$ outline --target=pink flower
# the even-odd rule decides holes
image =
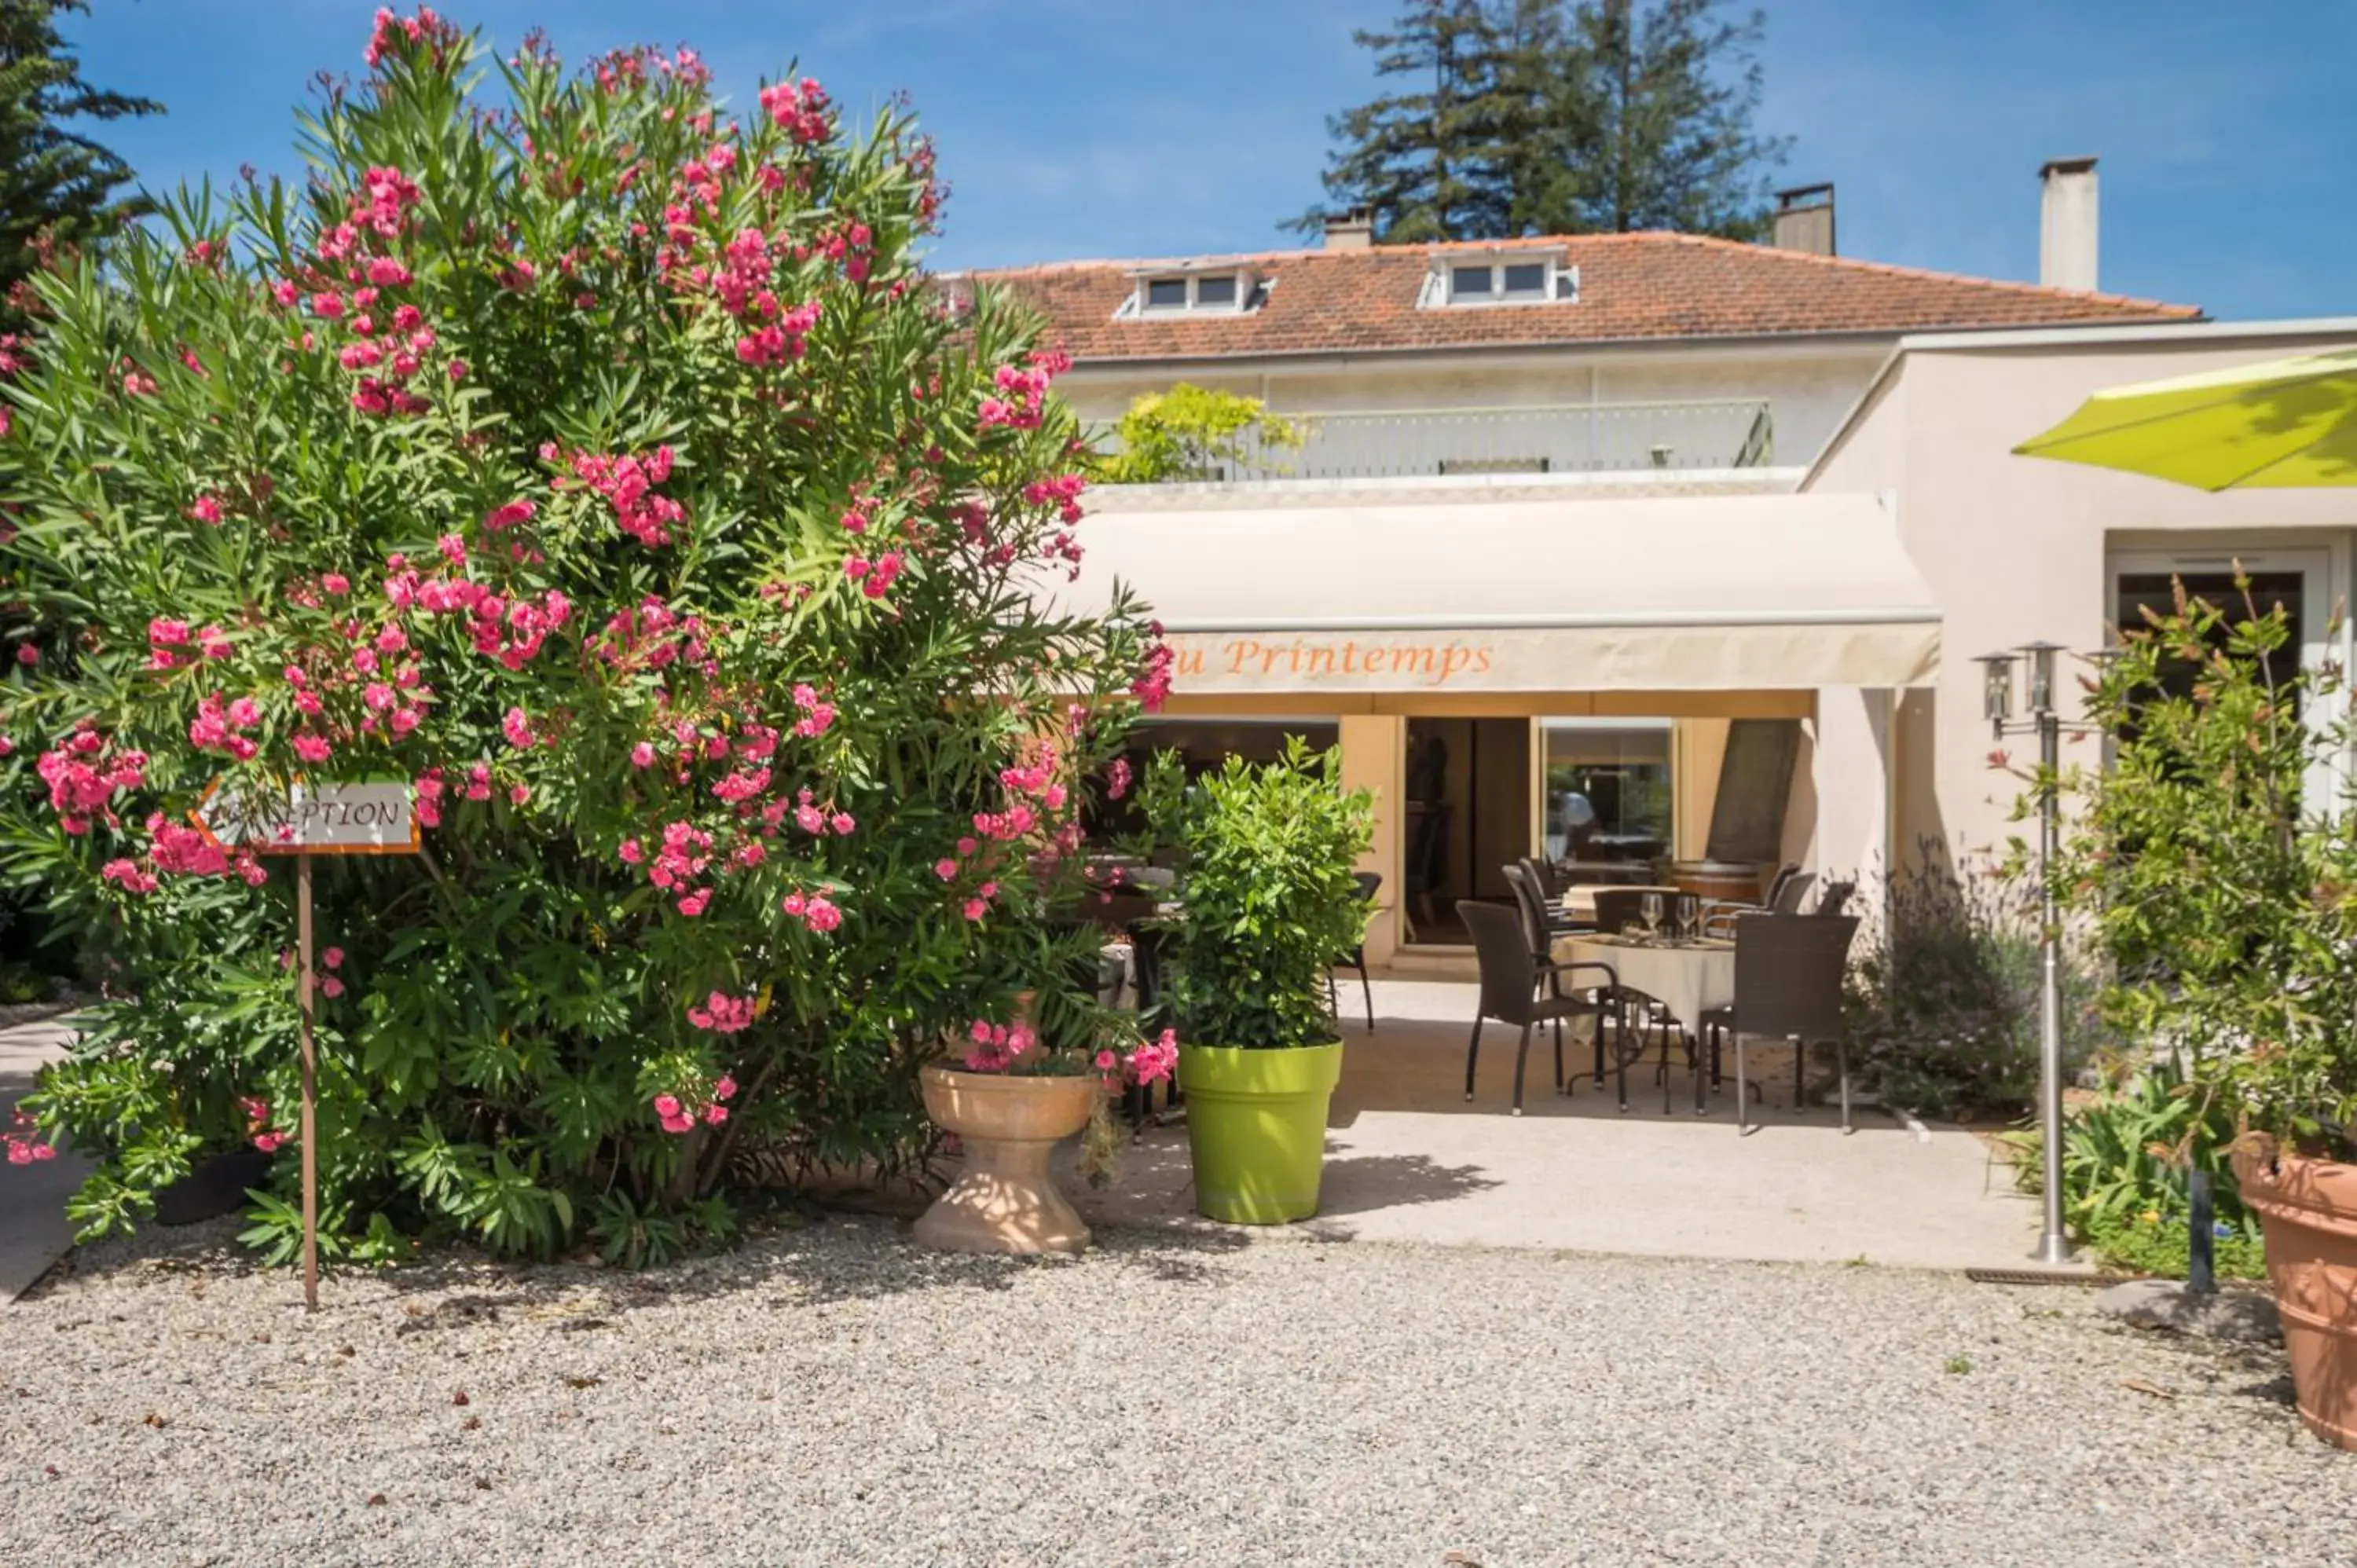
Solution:
[[[521,707],[510,707],[502,720],[502,732],[511,745],[520,749],[531,747],[534,743],[534,737],[527,716]]]
[[[623,842],[618,852],[619,856],[624,863],[636,865],[642,863],[645,857],[643,847],[635,837]]]
[[[724,1101],[733,1098],[738,1087],[732,1076],[724,1074],[713,1084],[713,1093],[715,1100]]]
[[[265,1154],[274,1153],[285,1142],[285,1133],[275,1132],[264,1132],[253,1136],[252,1143],[256,1149]]]
[[[220,526],[223,518],[222,509],[218,499],[209,493],[199,496],[188,510],[188,515],[193,520],[212,526]]]
[[[665,1132],[676,1134],[692,1132],[695,1124],[693,1116],[682,1112],[661,1117],[661,1124]]]
[[[1129,1054],[1128,1065],[1137,1083],[1146,1084],[1170,1078],[1178,1058],[1178,1047],[1174,1030],[1165,1029],[1157,1041],[1142,1043]]]
[[[524,804],[529,799],[529,787],[522,783],[518,783],[511,787],[509,793],[511,803],[518,806]]]
[[[651,1105],[659,1116],[666,1118],[675,1117],[680,1114],[681,1107],[679,1101],[673,1096],[666,1093],[654,1096]]]
[[[963,917],[970,922],[979,922],[984,919],[987,912],[988,906],[985,900],[977,897],[966,900],[963,907]]]
[[[681,915],[690,918],[699,917],[708,906],[713,895],[709,887],[700,889],[679,899],[676,907]]]
[[[322,979],[319,983],[320,989],[325,995],[331,999],[340,996],[345,989],[342,982],[332,974]]]
[[[348,578],[340,574],[331,572],[322,575],[321,585],[329,595],[339,596],[349,594],[350,585]]]
[[[952,860],[944,858],[935,863],[934,869],[937,876],[945,882],[953,880],[957,874],[958,869],[956,864]]]
[[[319,764],[329,760],[332,755],[332,746],[323,737],[307,732],[297,734],[293,740],[293,747],[299,759],[308,764]]]
[[[730,1113],[726,1106],[718,1103],[711,1103],[705,1108],[705,1120],[709,1124],[717,1125],[726,1122]]]
[[[650,742],[640,741],[633,746],[630,755],[632,765],[640,768],[646,768],[652,765],[656,757],[655,750]]]
[[[107,862],[102,868],[102,877],[120,885],[127,893],[143,894],[154,891],[159,884],[153,875],[142,871],[135,862],[126,858],[119,858]]]
[[[463,381],[470,371],[467,361],[461,359],[454,358],[448,361],[447,370],[448,378],[453,383]]]
[[[40,656],[38,648],[29,643],[18,646],[16,656],[18,664],[29,668],[38,665]]]

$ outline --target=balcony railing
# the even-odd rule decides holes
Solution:
[[[1772,416],[1764,400],[1731,400],[1717,402],[1285,413],[1307,426],[1308,439],[1299,450],[1250,447],[1241,462],[1218,465],[1200,478],[1215,482],[1297,478],[1355,478],[1461,475],[1562,474],[1741,468],[1770,466],[1774,461]]]

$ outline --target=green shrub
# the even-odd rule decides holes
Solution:
[[[1264,461],[1268,453],[1300,449],[1308,436],[1306,424],[1270,413],[1261,400],[1180,382],[1167,392],[1140,394],[1113,428],[1113,449],[1096,458],[1097,477],[1108,483],[1145,484],[1206,479],[1235,467]]]
[[[185,816],[216,776],[264,789],[290,774],[412,780],[425,853],[320,862],[320,1166],[330,1255],[393,1256],[407,1236],[463,1232],[502,1252],[544,1254],[589,1237],[625,1260],[725,1235],[730,1172],[749,1149],[808,1165],[915,1159],[931,1143],[913,1080],[947,1039],[1059,985],[1095,945],[1076,925],[1078,807],[1168,670],[1125,597],[1102,620],[1049,610],[1028,588],[1075,559],[1077,425],[1048,384],[1067,363],[990,292],[949,314],[915,261],[938,204],[931,149],[896,110],[854,134],[814,82],[772,84],[745,119],[724,114],[693,52],[619,51],[574,74],[534,45],[503,63],[427,13],[381,19],[360,84],[329,89],[307,131],[309,180],[182,196],[124,242],[105,274],[80,263],[38,281],[43,323],[5,396],[7,635],[61,653],[10,664],[11,799],[0,832],[8,875],[75,919],[114,967],[91,1034],[31,1101],[42,1129],[101,1157],[72,1212],[91,1232],[128,1225],[207,1148],[288,1141],[297,1094],[289,868],[207,845]],[[280,1256],[293,1224],[283,1178],[247,1239]]]
[[[2190,1080],[2174,1058],[2165,1056],[2123,1075],[2118,1084],[2065,1113],[2063,1147],[2063,1219],[2072,1234],[2117,1268],[2182,1277],[2188,1267],[2190,1171],[2207,1172],[2212,1194],[2213,1251],[2219,1273],[2252,1278],[2261,1257],[2258,1221],[2244,1208],[2226,1154],[2237,1130],[2224,1105]],[[2007,1135],[2019,1186],[2034,1194],[2041,1183],[2040,1134],[2034,1124]]]
[[[1300,737],[1293,737],[1282,760],[1257,768],[1237,757],[1190,784],[1178,752],[1162,752],[1147,773],[1142,803],[1153,848],[1173,861],[1185,912],[1170,928],[1171,999],[1181,1040],[1201,1046],[1276,1048],[1324,1044],[1337,1037],[1327,983],[1333,959],[1361,940],[1366,911],[1352,874],[1372,839],[1372,798],[1366,790],[1344,791],[1340,785],[1340,749],[1313,756]]]
[[[2103,998],[2107,1016],[2130,1039],[2186,1058],[2205,1142],[2249,1128],[2318,1151],[2346,1152],[2357,1093],[2357,815],[2309,792],[2311,777],[2333,777],[2351,739],[2347,722],[2311,722],[2341,687],[2335,669],[2281,670],[2290,626],[2280,605],[2260,609],[2244,580],[2241,604],[2223,607],[2179,592],[2171,612],[2123,633],[2124,650],[2091,686],[2090,713],[2112,736],[2115,757],[2100,771],[2075,769],[2052,785],[2077,797],[2076,827],[2058,875],[2060,894],[2098,931],[2119,978]]]
[[[2018,1116],[2033,1100],[2038,1087],[2040,968],[2035,885],[1988,871],[1957,872],[1937,843],[1924,844],[1916,865],[1889,880],[1885,915],[1862,926],[1846,984],[1846,1012],[1859,1082],[1889,1102],[1922,1115],[1959,1119]],[[2099,1031],[2093,1006],[2096,983],[2083,963],[2072,961],[2064,969],[2065,1073],[2074,1072],[2094,1049]]]

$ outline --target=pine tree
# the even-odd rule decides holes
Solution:
[[[1329,131],[1340,144],[1321,178],[1330,197],[1341,206],[1372,208],[1377,238],[1392,243],[1484,236],[1504,232],[1507,202],[1500,177],[1497,136],[1501,105],[1494,92],[1499,53],[1499,33],[1484,0],[1407,0],[1392,32],[1354,31],[1354,42],[1374,52],[1378,77],[1410,77],[1418,90],[1387,95],[1329,118]],[[1297,231],[1315,232],[1324,219],[1315,209],[1286,225]]]
[[[1752,128],[1762,81],[1756,50],[1765,32],[1763,13],[1731,21],[1719,16],[1719,0],[1413,0],[1392,33],[1354,35],[1375,54],[1379,76],[1429,75],[1431,91],[1391,95],[1329,119],[1338,144],[1322,180],[1337,205],[1372,208],[1378,239],[1392,242],[1661,228],[1751,239],[1765,230],[1766,169],[1782,159],[1790,139],[1759,136]],[[1314,232],[1321,216],[1313,211],[1286,227]]]
[[[1738,21],[1721,18],[1716,0],[1583,0],[1573,12],[1553,126],[1568,145],[1577,228],[1606,231],[1663,229],[1749,240],[1762,237],[1767,224],[1767,169],[1784,157],[1791,139],[1760,136],[1752,127],[1763,80],[1756,51],[1764,35],[1765,14],[1756,10]]]
[[[70,247],[87,246],[145,208],[138,198],[118,200],[114,192],[133,177],[122,158],[65,121],[102,121],[162,113],[161,103],[91,87],[81,80],[80,60],[67,50],[56,26],[59,13],[88,13],[87,0],[0,0],[0,298],[13,298],[16,285],[38,265],[40,246],[50,242]]]

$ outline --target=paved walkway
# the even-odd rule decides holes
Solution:
[[[88,1162],[70,1155],[25,1165],[0,1165],[0,1304],[11,1303],[71,1246],[70,1228],[65,1217],[64,1203],[88,1173]],[[45,1062],[61,1057],[74,1032],[63,1020],[56,1019],[0,1029],[0,1125],[10,1120],[19,1097],[30,1090],[35,1072]]]
[[[1631,1111],[1620,1113],[1612,1089],[1578,1078],[1569,1097],[1554,1092],[1551,1046],[1534,1039],[1523,1118],[1510,1116],[1515,1032],[1494,1024],[1485,1029],[1475,1101],[1463,1100],[1464,1055],[1477,992],[1471,984],[1421,981],[1376,981],[1377,1030],[1346,1027],[1345,1066],[1329,1120],[1329,1156],[1318,1230],[1340,1239],[1782,1262],[1850,1262],[1946,1269],[2026,1264],[2036,1239],[2037,1211],[1974,1133],[1939,1125],[1920,1135],[1877,1109],[1859,1108],[1849,1137],[1830,1108],[1793,1114],[1789,1064],[1777,1068],[1759,1132],[1739,1137],[1734,1125],[1732,1077],[1698,1118],[1680,1058],[1667,1116],[1650,1065],[1631,1071]],[[1125,1150],[1113,1187],[1075,1197],[1092,1223],[1192,1223],[1185,1129],[1171,1126]]]

